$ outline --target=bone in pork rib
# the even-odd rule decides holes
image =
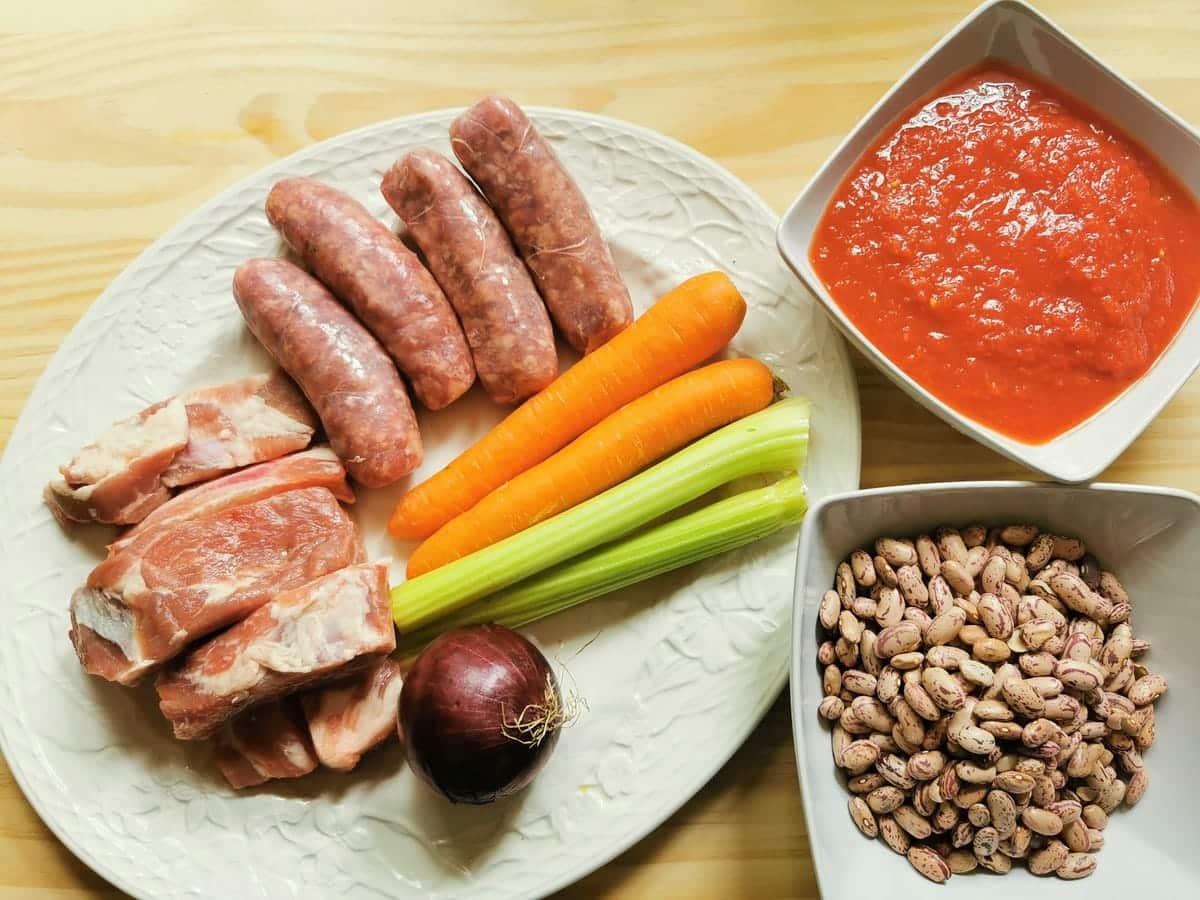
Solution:
[[[161,673],[156,681],[161,711],[173,725],[175,737],[186,740],[207,738],[241,710],[367,667],[396,648],[387,583],[387,563],[366,563],[339,570],[302,586],[276,593],[270,602]]]
[[[137,522],[169,499],[171,491],[162,483],[161,475],[188,442],[188,426],[186,408],[179,397],[152,405],[135,416],[117,422],[96,441],[86,446],[52,478],[43,493],[44,501],[61,525],[67,526],[71,521],[122,524]]]
[[[247,616],[279,593],[366,558],[356,527],[329,489],[307,487],[160,528],[99,564],[71,599],[72,641],[86,671],[123,684],[132,684],[200,638]]]
[[[170,499],[171,488],[197,482],[246,465],[269,460],[309,445],[318,421],[295,384],[281,370],[187,393],[155,404],[135,415],[116,423],[62,467],[44,491],[44,500],[63,526],[72,521],[123,524],[137,523]]]
[[[222,727],[215,740],[215,761],[228,781],[235,790],[258,785],[270,780],[296,778],[311,773],[319,764],[343,772],[352,770],[369,750],[397,736],[398,704],[402,681],[399,663],[386,656],[365,671],[307,692],[249,709]]]

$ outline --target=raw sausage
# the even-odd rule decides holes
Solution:
[[[501,223],[463,174],[444,155],[421,148],[403,157],[385,175],[381,188],[385,199],[405,224],[443,290],[461,318],[479,378],[490,397],[498,403],[516,403],[541,390],[557,376],[557,358],[553,330],[544,305]]]
[[[349,474],[366,487],[378,487],[394,482],[414,470],[422,460],[422,447],[415,416],[402,380],[380,345],[354,317],[318,281],[285,259],[250,259],[239,267],[233,278],[234,295],[251,332],[299,385],[317,412],[335,453],[342,459]]]
[[[475,374],[468,347],[454,312],[434,279],[392,231],[354,199],[312,178],[291,178],[278,182],[267,196],[266,215],[314,273],[338,297],[347,303],[409,378],[418,399],[431,410],[443,408],[463,394],[473,383]]]
[[[629,294],[582,193],[546,141],[514,102],[502,97],[485,98],[455,120],[450,129],[452,150],[482,191],[514,239],[557,325],[572,346],[584,353],[596,349],[631,323],[633,312]]]

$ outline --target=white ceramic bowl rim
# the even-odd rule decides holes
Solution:
[[[970,13],[906,71],[852,128],[781,217],[777,238],[778,250],[838,328],[870,361],[911,397],[964,434],[1018,462],[1061,482],[1085,483],[1099,476],[1136,438],[1186,382],[1200,363],[1200,301],[1147,371],[1088,418],[1044,444],[1025,444],[990,428],[941,401],[878,350],[847,317],[812,270],[807,259],[819,214],[812,209],[819,200],[822,212],[836,186],[864,152],[919,97],[962,70],[989,58],[999,58],[1026,69],[1099,110],[1158,157],[1165,168],[1195,195],[1200,197],[1200,176],[1190,161],[1200,154],[1200,136],[1184,122],[1135,85],[1120,76],[1047,17],[1020,0],[989,0]],[[997,53],[995,36],[1003,25],[1019,22],[1032,36],[1010,38],[1020,49]],[[1043,58],[1041,69],[1019,60],[1023,53]],[[990,22],[988,44],[982,45],[980,34]],[[1062,72],[1050,73],[1050,57]],[[1065,83],[1073,79],[1089,87]]]
[[[821,861],[831,859],[826,844],[827,838],[815,824],[824,820],[814,807],[811,788],[806,790],[803,773],[811,773],[805,743],[805,729],[818,727],[814,722],[806,721],[798,678],[816,676],[805,670],[806,647],[814,639],[803,609],[813,576],[808,570],[827,510],[851,500],[892,497],[911,494],[980,493],[991,491],[1019,492],[1030,489],[1045,493],[1133,494],[1176,499],[1200,508],[1200,495],[1184,489],[1153,485],[1101,482],[1084,485],[1014,480],[977,480],[973,481],[918,483],[854,490],[828,496],[815,503],[806,514],[798,546],[796,577],[793,596],[793,634],[790,693],[793,739],[805,818],[810,825],[808,832],[817,883],[822,896],[834,897],[824,882]],[[980,515],[977,520],[989,525],[989,515]],[[1030,515],[1030,520],[1037,525],[1038,515]],[[931,528],[940,523],[931,520],[926,525]],[[825,573],[832,579],[832,571]]]

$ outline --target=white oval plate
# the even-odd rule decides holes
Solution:
[[[67,598],[95,563],[110,532],[98,527],[64,535],[40,502],[40,490],[56,466],[112,422],[170,394],[264,369],[268,361],[244,328],[228,289],[234,268],[247,257],[282,252],[262,209],[269,186],[284,175],[315,175],[349,192],[391,224],[396,222],[377,191],[382,172],[403,152],[424,144],[448,153],[447,127],[455,111],[439,111],[382,123],[309,147],[231,188],[172,229],[117,278],[70,333],[33,392],[0,464],[3,628],[0,632],[0,740],[17,781],[47,824],[85,863],[134,896],[149,898],[506,897],[543,895],[596,869],[659,825],[711,777],[749,734],[787,679],[795,532],[571,611],[528,629],[544,650],[565,665],[588,708],[560,742],[547,768],[523,795],[486,808],[451,806],[414,780],[396,743],[369,756],[352,775],[322,774],[236,794],[224,784],[203,747],[174,741],[155,707],[152,688],[124,689],[84,676],[67,641]],[[775,253],[775,216],[751,191],[719,166],[679,143],[628,123],[545,107],[531,112],[591,201],[640,312],[685,277],[714,268],[727,271],[749,300],[750,312],[732,350],[761,358],[816,407],[807,480],[812,499],[858,487],[860,435],[856,387],[843,343]],[[420,417],[427,457],[415,480],[425,479],[503,415],[476,390],[452,409]],[[373,557],[395,553],[397,580],[409,548],[388,541],[382,525],[402,486],[361,494],[355,509]]]

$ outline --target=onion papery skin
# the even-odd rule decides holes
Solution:
[[[431,642],[414,662],[401,691],[399,725],[410,767],[426,783],[454,803],[484,804],[511,796],[528,786],[549,758],[557,742],[563,701],[553,671],[542,653],[522,635],[500,625],[485,624],[454,629]],[[519,728],[543,714],[550,719],[542,735]]]

